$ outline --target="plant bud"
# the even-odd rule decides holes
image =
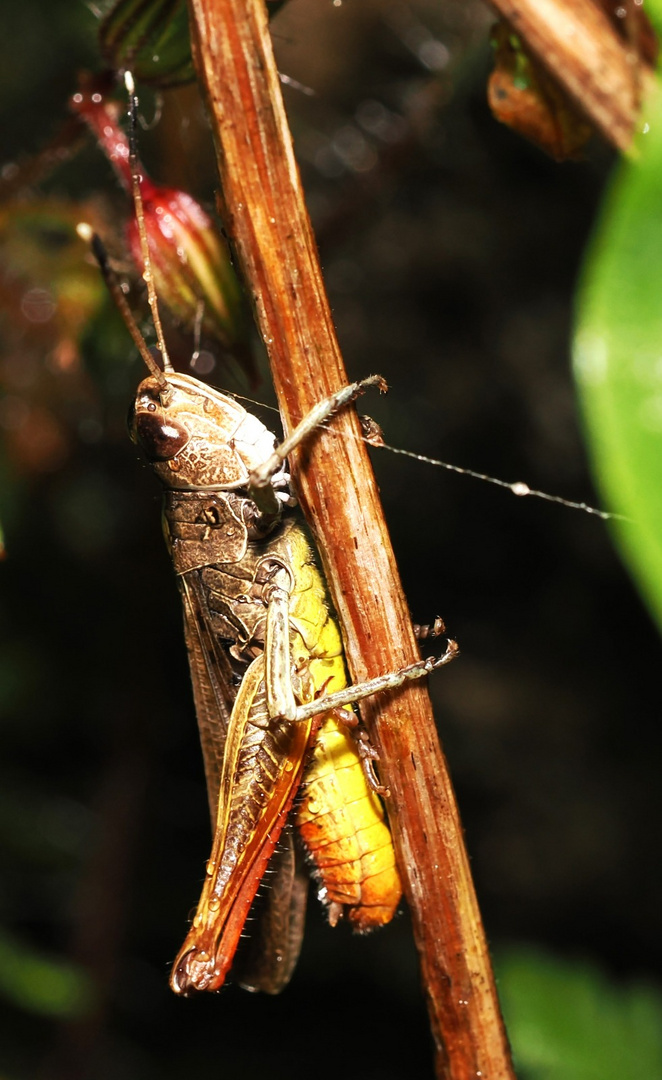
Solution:
[[[186,0],[107,0],[102,10],[99,32],[100,49],[105,62],[115,71],[130,70],[138,82],[160,89],[181,85],[193,81],[195,74],[192,58]],[[285,0],[266,0],[270,19],[282,7]]]
[[[195,200],[184,192],[155,185],[144,177],[141,185],[146,229],[157,293],[176,318],[187,325],[194,326],[202,303],[203,327],[229,349],[244,337],[244,322],[240,288],[231,265],[227,248],[209,216]],[[133,216],[128,224],[127,235],[132,255],[137,266],[143,268],[137,220]]]
[[[154,184],[138,163],[145,224],[157,295],[177,320],[192,330],[202,314],[202,330],[216,339],[224,349],[241,352],[246,333],[245,313],[240,286],[232,268],[226,243],[209,215],[193,198],[183,191]],[[132,182],[129,140],[119,124],[119,104],[105,99],[101,93],[87,91],[74,94],[72,105],[90,127],[126,190],[131,193]],[[133,213],[126,228],[127,241],[131,254],[140,273],[144,272],[138,223]]]
[[[115,70],[131,70],[136,80],[157,88],[166,88],[192,81],[194,73],[190,46],[186,0],[112,0],[102,14],[99,35],[100,50],[106,63]]]

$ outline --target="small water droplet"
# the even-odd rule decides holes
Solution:
[[[190,366],[195,373],[201,375],[207,375],[212,372],[216,365],[216,360],[213,354],[207,350],[199,350],[191,357]]]
[[[218,897],[212,897],[209,902],[208,906],[210,911],[215,912],[219,910],[220,906],[220,901]]]
[[[26,292],[22,297],[20,305],[22,313],[29,322],[37,324],[45,324],[52,318],[56,311],[57,306],[50,292],[45,289],[35,288]]]

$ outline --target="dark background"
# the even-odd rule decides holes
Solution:
[[[4,391],[40,401],[61,433],[54,452],[25,456],[7,422],[2,495],[8,557],[0,569],[2,583],[0,685],[2,759],[0,928],[15,947],[68,958],[90,971],[87,1008],[66,1020],[44,1014],[15,992],[27,968],[9,963],[0,977],[0,1068],[9,1077],[158,1078],[204,1075],[382,1079],[431,1076],[430,1051],[407,913],[370,939],[328,929],[312,896],[303,956],[289,990],[278,999],[260,998],[230,986],[219,996],[180,1002],[167,990],[167,973],[195,903],[209,844],[207,809],[176,591],[160,536],[158,487],[124,435],[124,418],[141,366],[107,309],[83,341],[84,366],[63,375],[4,312],[0,327],[9,344],[0,363]],[[581,161],[559,166],[496,123],[484,102],[489,59],[487,10],[458,0],[404,4],[292,1],[273,23],[280,70],[317,91],[284,90],[349,377],[379,371],[390,383],[388,399],[364,399],[361,406],[381,423],[388,443],[595,505],[569,369],[572,302],[581,261],[613,160],[596,139]],[[498,952],[515,943],[536,943],[560,956],[592,958],[615,978],[660,978],[659,639],[598,518],[528,499],[382,451],[373,456],[412,614],[420,622],[442,613],[463,657],[431,681],[441,733],[454,778],[488,936]],[[61,122],[79,68],[95,66],[95,20],[83,2],[24,0],[4,14],[0,62],[2,160],[36,152]],[[162,118],[142,139],[151,174],[211,202],[215,180],[200,106],[191,90],[167,97]],[[107,167],[91,145],[45,180],[40,190],[71,201],[105,189],[110,216],[124,205]]]

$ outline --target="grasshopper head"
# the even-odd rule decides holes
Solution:
[[[269,457],[274,450],[275,438],[258,419],[250,414],[236,401],[190,376],[177,373],[169,373],[164,384],[151,375],[139,385],[129,421],[131,439],[139,445],[160,479],[169,487],[181,490],[231,490],[246,487],[252,471]]]

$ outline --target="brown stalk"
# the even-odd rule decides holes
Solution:
[[[323,285],[316,248],[304,202],[271,45],[263,0],[189,0],[196,64],[207,101],[217,147],[224,202],[224,218],[252,296],[267,349],[285,426],[290,431],[312,406],[347,382]],[[513,1077],[509,1054],[450,778],[441,752],[426,687],[419,683],[370,703],[361,710],[381,753],[381,771],[393,794],[388,806],[420,957],[436,1051],[437,1076],[452,1080]],[[333,433],[321,431],[294,458],[302,506],[318,541],[336,608],[341,618],[352,675],[358,681],[405,665],[418,658],[409,613],[401,588],[370,465],[353,409],[332,420]]]
[[[489,0],[490,5],[504,17],[522,40],[527,48],[561,85],[593,124],[614,147],[622,151],[628,150],[637,124],[642,99],[648,91],[653,78],[652,70],[639,59],[636,46],[621,38],[605,13],[594,0]]]

